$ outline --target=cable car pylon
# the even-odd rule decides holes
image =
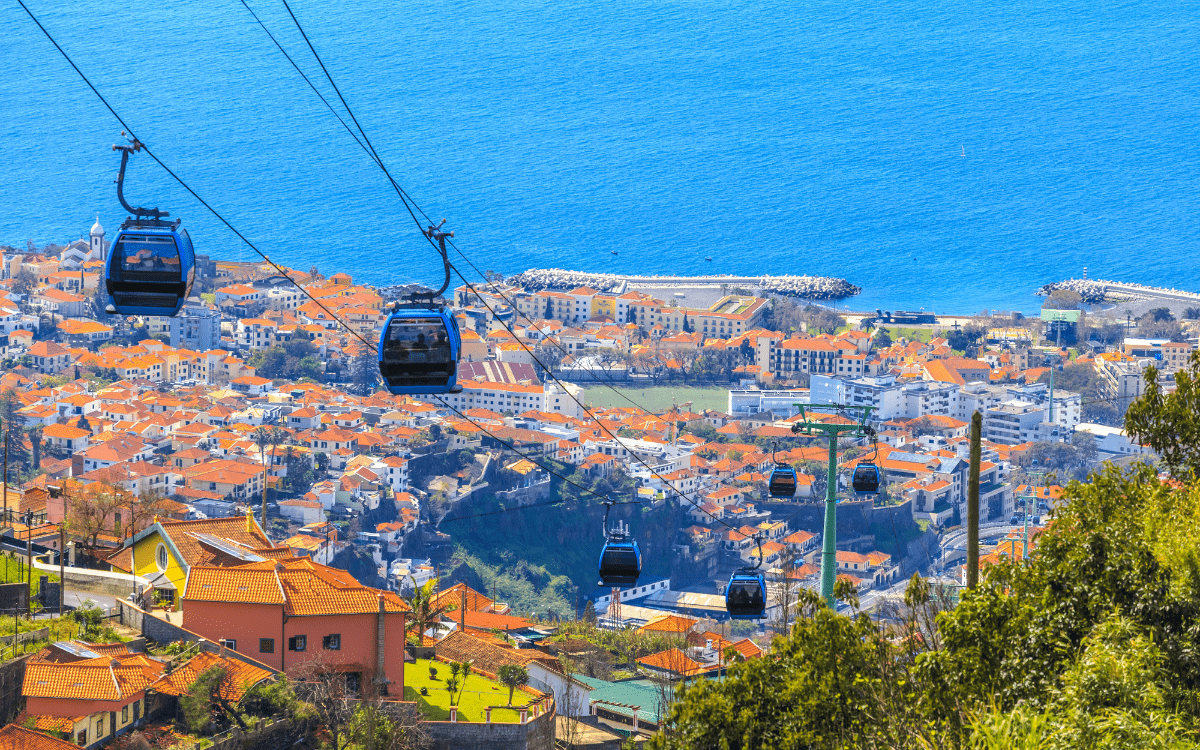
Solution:
[[[868,428],[867,421],[874,406],[851,406],[836,404],[823,404],[813,405],[796,403],[801,419],[792,424],[791,431],[795,434],[813,437],[824,434],[829,443],[828,473],[823,538],[820,593],[822,598],[830,608],[836,610],[836,603],[834,599],[834,586],[836,579],[836,544],[837,448],[839,435],[852,433],[857,437],[865,435]],[[856,412],[860,415],[858,420],[824,422],[810,419],[814,409],[833,410],[833,416],[839,416],[848,411]]]

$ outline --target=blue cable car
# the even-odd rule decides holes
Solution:
[[[463,388],[457,384],[457,373],[461,342],[457,321],[452,312],[436,301],[449,287],[451,269],[445,245],[446,237],[454,237],[453,232],[440,232],[444,219],[437,227],[431,226],[423,232],[428,239],[438,241],[445,272],[443,285],[437,291],[408,295],[403,303],[393,303],[378,344],[378,358],[380,373],[391,394],[432,394],[459,393]]]
[[[755,536],[759,551],[758,562],[755,566],[742,568],[734,572],[731,576],[725,591],[727,613],[733,620],[750,620],[759,619],[764,616],[766,607],[766,584],[763,574],[757,570],[761,567],[763,557],[761,536]]]
[[[105,290],[110,299],[105,311],[111,314],[175,316],[191,292],[195,276],[195,254],[191,239],[186,230],[180,228],[180,221],[167,222],[168,212],[129,205],[123,195],[123,181],[129,155],[140,150],[143,145],[134,138],[129,145],[114,145],[113,149],[123,152],[117,183],[117,191],[120,204],[133,215],[123,222],[111,245],[105,267]]]
[[[599,585],[603,587],[631,587],[637,584],[642,568],[642,557],[638,543],[623,530],[608,528],[608,517],[612,502],[604,502],[606,507],[604,525],[605,544],[602,549],[598,565]]]
[[[770,474],[768,489],[770,497],[774,499],[790,499],[794,497],[797,489],[797,472],[789,466],[776,465]]]
[[[457,383],[457,371],[461,341],[456,319],[444,306],[430,307],[399,305],[388,316],[379,342],[378,357],[380,372],[389,391],[393,394],[440,394],[461,392],[462,388]]]
[[[873,463],[859,464],[855,469],[852,476],[852,485],[855,491],[859,493],[878,493],[881,477],[879,468]]]
[[[606,541],[602,549],[598,567],[599,585],[605,587],[629,587],[636,586],[642,569],[642,556],[636,540],[619,538],[611,535]]]
[[[776,450],[773,445],[772,457],[775,464],[769,478],[768,487],[768,495],[774,499],[790,499],[795,496],[797,488],[797,474],[795,469],[775,459]]]

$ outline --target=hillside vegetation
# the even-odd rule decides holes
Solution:
[[[604,508],[598,498],[556,480],[547,505],[517,510],[505,506],[492,494],[456,506],[440,528],[451,535],[457,547],[453,564],[465,566],[474,576],[462,576],[483,586],[490,595],[494,583],[499,599],[510,604],[517,612],[556,613],[563,617],[574,616],[577,593],[585,595],[596,589],[598,559],[603,543]],[[683,527],[683,512],[674,501],[668,501],[658,508],[631,504],[613,506],[609,522],[626,521],[641,546],[644,561],[643,578],[649,580],[672,575],[675,556],[672,547],[677,529]],[[633,500],[634,482],[624,475],[610,479],[589,479],[578,473],[568,474],[572,467],[556,464],[571,481],[621,503]],[[472,516],[458,522],[451,519]]]
[[[1200,409],[1200,355],[1195,355],[1189,372],[1178,373],[1175,393],[1165,395],[1152,372],[1143,397],[1130,406],[1126,426],[1132,436],[1158,451],[1166,477],[1145,463],[1128,468],[1108,466],[1083,481],[1070,482],[1051,525],[1038,539],[1032,558],[986,567],[978,587],[963,591],[956,605],[914,576],[901,607],[884,618],[837,615],[814,596],[806,595],[801,614],[789,636],[776,638],[772,655],[734,666],[724,681],[695,681],[683,687],[669,717],[668,732],[651,740],[653,748],[967,748],[971,749],[1196,748],[1200,739],[1200,464],[1200,430],[1194,424]],[[838,597],[855,604],[853,590],[840,585]]]

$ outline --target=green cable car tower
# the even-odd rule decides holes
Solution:
[[[801,420],[792,424],[791,431],[795,434],[812,437],[825,436],[829,444],[828,470],[824,524],[821,572],[821,597],[831,609],[836,610],[834,598],[834,586],[836,579],[837,445],[840,436],[862,437],[868,434],[867,420],[874,407],[831,404],[797,404]],[[813,421],[817,414],[837,418],[833,421]]]

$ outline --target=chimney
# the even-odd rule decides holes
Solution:
[[[387,686],[389,682],[386,676],[385,663],[385,600],[382,592],[377,592],[378,608],[377,617],[376,672],[376,682],[382,686],[381,693],[387,696]],[[401,634],[401,643],[399,647],[403,648],[403,634]]]

